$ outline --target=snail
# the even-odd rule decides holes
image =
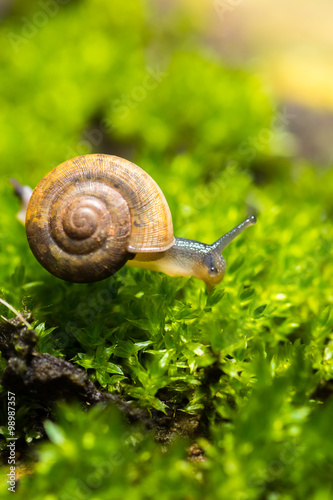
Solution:
[[[32,192],[12,180],[16,193],[20,195],[23,207],[21,213],[26,211],[25,223],[28,242],[33,253],[42,266],[59,278],[73,282],[89,282],[102,280],[116,273],[124,264],[161,272],[173,276],[191,276],[204,281],[209,292],[224,278],[226,263],[220,252],[247,227],[255,223],[256,219],[253,215],[210,245],[182,238],[174,238],[171,213],[163,193],[155,181],[141,168],[127,160],[114,156],[99,154],[90,154],[69,160],[56,167],[43,178]]]

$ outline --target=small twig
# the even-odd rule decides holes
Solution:
[[[11,305],[7,302],[1,298],[0,299],[0,303],[1,303],[13,312],[20,321],[29,329],[33,328],[32,327],[25,319],[20,312],[19,312]]]

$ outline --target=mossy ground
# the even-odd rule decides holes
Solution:
[[[333,361],[332,314],[333,172],[288,157],[286,123],[293,118],[270,97],[260,79],[246,71],[225,67],[217,55],[194,38],[200,21],[181,12],[157,19],[152,9],[138,1],[84,0],[61,5],[54,16],[30,38],[23,37],[23,18],[33,22],[41,8],[38,2],[18,2],[0,29],[2,77],[0,83],[1,170],[0,267],[0,296],[31,317],[39,338],[37,351],[69,360],[85,369],[98,389],[112,393],[140,408],[175,420],[172,444],[164,444],[142,425],[129,425],[115,408],[94,407],[86,411],[76,404],[55,409],[20,396],[17,402],[17,435],[39,453],[32,477],[23,476],[17,487],[17,498],[52,499],[61,498],[211,499],[328,500],[333,497],[332,395]],[[211,243],[249,214],[256,213],[258,221],[223,252],[228,265],[224,282],[209,296],[202,283],[191,279],[178,279],[126,267],[104,282],[86,285],[69,284],[54,278],[41,268],[29,250],[23,227],[14,218],[19,207],[7,179],[12,176],[33,187],[50,168],[70,157],[95,151],[123,156],[144,168],[159,183],[170,205],[176,235]],[[39,445],[40,430],[33,427],[33,418],[48,415],[45,427],[47,438]],[[7,392],[3,387],[1,414],[2,434],[6,436]],[[7,318],[14,316],[0,303],[0,313]],[[5,499],[8,485],[1,480],[0,491]],[[17,47],[10,32],[23,38]],[[183,430],[193,422],[195,433]]]

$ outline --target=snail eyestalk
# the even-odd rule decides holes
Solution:
[[[243,230],[252,225],[256,223],[256,216],[250,216],[245,220],[234,228],[219,239],[211,245],[211,249],[220,253],[228,246],[230,242],[234,240]]]
[[[158,271],[162,272],[171,276],[192,276],[205,282],[208,292],[212,291],[214,287],[222,281],[225,273],[226,264],[221,252],[231,241],[245,229],[256,222],[255,216],[251,216],[233,229],[214,243],[210,245],[196,241],[176,237],[174,245],[166,251],[161,253],[147,254],[137,254],[133,260],[127,261],[127,265]]]

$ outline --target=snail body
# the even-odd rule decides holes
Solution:
[[[204,281],[210,290],[223,279],[226,265],[221,253],[224,247],[246,227],[256,222],[252,216],[211,245],[181,238],[174,238],[171,213],[162,191],[153,179],[140,167],[122,158],[100,154],[93,154],[71,159],[55,168],[41,180],[33,192],[27,204],[25,223],[29,245],[36,258],[49,272],[62,279],[74,282],[88,282],[102,280],[114,274],[125,264],[161,272],[173,276],[193,276]]]

